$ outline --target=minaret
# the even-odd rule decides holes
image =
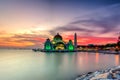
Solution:
[[[74,45],[76,51],[77,48],[77,34],[75,32],[74,37]]]
[[[118,41],[117,42],[117,46],[120,47],[120,33],[119,31]]]
[[[120,42],[120,33],[119,31],[118,42]]]

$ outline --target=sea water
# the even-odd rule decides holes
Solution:
[[[93,71],[100,70],[116,66],[120,64],[120,55],[109,54],[95,53],[84,52],[58,53],[50,53],[38,52],[34,52],[31,50],[16,50],[0,49],[0,80],[74,80],[78,75]]]

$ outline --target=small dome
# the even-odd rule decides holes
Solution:
[[[57,35],[54,36],[54,40],[62,40],[62,36],[61,35],[60,36],[58,32]]]

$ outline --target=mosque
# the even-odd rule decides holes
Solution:
[[[72,41],[73,40],[70,40],[66,43],[63,39],[61,35],[58,33],[54,36],[53,40],[48,39],[50,38],[46,39],[46,40],[44,44],[44,50],[47,51],[58,51],[56,50],[60,51],[58,50],[64,50],[71,51],[76,50],[77,46],[77,35],[75,32],[74,37],[74,45]]]

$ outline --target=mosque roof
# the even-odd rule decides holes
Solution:
[[[54,36],[54,40],[62,40],[62,36],[58,33]]]

